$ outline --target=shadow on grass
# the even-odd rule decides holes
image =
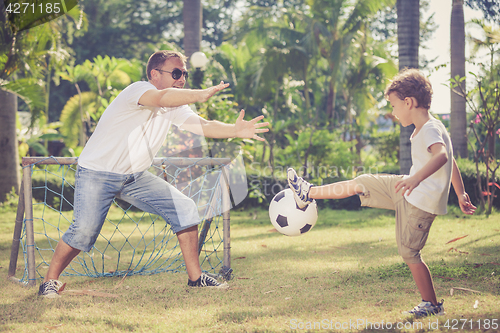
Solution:
[[[28,288],[12,282],[6,281],[2,287],[2,293],[6,293],[11,288],[25,288],[29,295],[12,304],[4,304],[0,305],[0,331],[9,330],[14,325],[40,325],[39,330],[41,331],[59,328],[66,329],[63,327],[73,330],[67,326],[85,327],[87,325],[91,325],[102,328],[103,331],[113,330],[117,330],[121,332],[130,331],[137,331],[141,329],[141,324],[132,324],[110,318],[109,316],[98,316],[94,315],[83,318],[77,315],[65,314],[59,309],[62,309],[79,314],[90,306],[93,306],[99,303],[106,303],[110,305],[113,303],[119,303],[120,301],[114,298],[103,298],[95,297],[75,298],[62,296],[61,298],[51,299],[42,298],[37,295],[38,287]],[[78,289],[83,289],[93,280],[84,280],[84,281],[72,283],[72,287]],[[60,324],[50,325],[55,322],[64,324]]]
[[[494,323],[491,319],[498,318],[500,312],[475,313],[469,312],[461,315],[447,317],[445,318],[435,316],[418,320],[413,319],[409,319],[400,322],[390,323],[391,328],[390,329],[388,323],[384,323],[384,327],[382,328],[382,323],[374,323],[362,325],[361,328],[356,330],[358,332],[379,332],[383,331],[388,332],[407,332],[411,331],[418,332],[447,331],[458,331],[462,332],[470,331],[493,332],[497,332],[500,327],[497,319]]]
[[[479,253],[488,254],[499,254],[500,250],[500,246],[497,244],[491,244],[495,246],[477,246],[473,244],[480,242],[481,241],[488,240],[496,236],[500,236],[500,232],[496,232],[483,237],[466,239],[466,238],[461,240],[461,247],[469,246],[472,248],[476,249]],[[450,247],[454,247],[452,243],[450,243]],[[496,251],[491,252],[490,249],[494,249]]]
[[[53,308],[53,304],[41,304],[40,299],[35,295],[36,291],[34,287],[29,290],[33,291],[33,295],[31,295],[14,304],[2,304],[0,307],[0,316],[2,325],[14,323],[21,324],[37,322],[42,315]],[[3,287],[21,288],[19,285],[6,281]]]
[[[281,267],[292,265],[299,267],[310,267],[312,261],[318,267],[327,267],[329,271],[336,270],[337,263],[354,262],[354,271],[348,272],[354,280],[361,280],[365,277],[388,282],[395,277],[403,277],[413,282],[410,270],[399,256],[395,239],[374,240],[362,241],[350,230],[368,226],[374,228],[387,228],[392,222],[393,212],[384,210],[371,210],[369,216],[364,215],[360,220],[354,214],[332,211],[325,215],[336,218],[335,223],[319,222],[311,232],[316,233],[329,230],[333,227],[349,231],[349,239],[342,238],[342,246],[334,246],[338,239],[332,239],[331,245],[323,241],[317,244],[292,240],[276,243],[282,235],[276,232],[237,236],[234,240],[245,242],[255,241],[255,252],[245,254],[244,258],[249,266],[258,265],[259,261],[268,263],[271,274],[281,271],[290,276],[297,275],[293,269],[285,270]],[[448,282],[459,282],[463,285],[479,288],[479,291],[492,295],[500,295],[499,281],[500,269],[499,246],[494,241],[487,245],[477,243],[498,236],[500,233],[496,232],[489,235],[471,239],[466,243],[462,240],[460,247],[465,248],[472,253],[463,252],[456,257],[443,251],[441,245],[439,252],[427,252],[426,261],[437,285]],[[309,275],[321,274],[321,269],[312,268]],[[266,219],[256,221],[269,224]],[[235,268],[235,273],[238,274],[240,268]],[[259,242],[263,249],[259,248]],[[450,248],[455,245],[449,244]]]
[[[486,299],[493,300],[500,295],[499,277],[490,273],[499,266],[485,263],[480,265],[471,264],[462,258],[428,261],[438,294],[448,299],[445,306],[449,314],[444,317],[435,317],[419,319],[407,318],[400,314],[402,310],[409,310],[421,300],[407,264],[403,263],[385,264],[386,255],[378,251],[368,252],[358,251],[360,247],[366,247],[366,242],[351,242],[343,249],[332,251],[309,251],[291,246],[284,248],[268,248],[257,253],[248,253],[245,258],[238,261],[242,266],[235,268],[236,274],[243,271],[242,289],[248,289],[248,293],[260,295],[258,299],[251,302],[254,310],[242,311],[236,306],[234,311],[221,311],[216,319],[221,323],[232,323],[249,326],[277,317],[283,328],[292,331],[314,331],[314,329],[294,329],[289,325],[293,317],[303,322],[327,319],[334,321],[319,328],[333,332],[347,331],[366,332],[418,332],[442,330],[456,330],[456,326],[461,327],[466,318],[474,328],[462,330],[489,331],[483,326],[478,328],[478,320],[482,322],[489,318],[491,327],[491,320],[500,318],[500,309],[491,311],[497,306],[473,308],[474,301]],[[362,325],[353,329],[338,329],[334,326],[337,320],[341,322],[347,317],[369,320],[375,325]],[[355,258],[362,266],[351,269],[337,269],[334,263],[343,261],[345,257]],[[448,290],[458,287],[469,288],[480,292],[455,291],[455,296],[445,295]],[[379,324],[383,321],[392,321],[394,326],[382,328]],[[252,271],[253,267],[258,267],[263,261],[268,265],[260,271]],[[269,311],[263,312],[255,309],[262,304],[266,304]],[[491,245],[485,250],[492,251],[496,245]],[[396,255],[395,243],[392,249],[386,247]],[[253,329],[245,331],[259,332]],[[461,308],[467,302],[467,307]],[[246,259],[248,265],[243,264]],[[437,276],[448,277],[443,279]]]
[[[221,311],[217,313],[217,314],[215,319],[220,322],[228,323],[241,324],[248,321],[248,320],[261,318],[269,316],[269,314],[262,311]]]
[[[86,325],[106,331],[145,331],[150,328],[154,331],[154,324],[130,317],[125,320],[115,320],[113,310],[126,306],[139,311],[145,307],[148,312],[173,313],[185,321],[189,313],[213,311],[214,316],[202,323],[213,324],[212,320],[220,323],[223,331],[231,331],[234,323],[234,332],[249,331],[257,333],[262,325],[271,325],[269,331],[275,331],[276,326],[286,330],[291,318],[314,318],[318,316],[333,318],[351,316],[385,318],[394,322],[401,319],[395,313],[418,304],[419,296],[408,268],[398,257],[394,238],[382,241],[357,239],[354,229],[368,227],[375,231],[389,227],[393,229],[392,212],[373,210],[362,217],[335,211],[325,213],[313,231],[317,234],[318,242],[309,242],[302,238],[276,243],[281,234],[262,231],[273,228],[268,220],[261,216],[256,220],[233,223],[246,230],[253,225],[259,225],[259,233],[232,237],[234,251],[232,265],[236,276],[227,292],[215,294],[207,290],[186,290],[185,283],[172,279],[173,284],[157,290],[155,286],[164,284],[164,276],[130,278],[126,283],[136,283],[133,293],[123,291],[119,299],[98,299],[86,296],[79,299],[44,300],[37,297],[35,289],[31,289],[32,295],[16,298],[16,303],[0,305],[0,328],[11,329],[15,324],[40,325],[40,331],[53,322],[61,322],[67,327]],[[499,279],[493,272],[498,270],[500,258],[497,244],[476,244],[476,239],[465,240],[468,247],[476,253],[473,258],[480,263],[470,262],[463,256],[446,256],[446,262],[440,259],[443,253],[426,259],[441,295],[452,287],[464,287],[480,291],[479,296],[500,296]],[[434,331],[428,326],[437,320],[441,330],[448,320],[449,330],[453,330],[453,325],[463,325],[462,319],[473,320],[474,330],[478,330],[477,320],[500,318],[500,311],[485,308],[473,309],[472,305],[478,296],[463,291],[455,294],[445,305],[453,303],[447,310],[451,315],[414,321],[408,320],[400,322],[423,324],[422,331]],[[336,239],[326,240],[323,233],[334,226],[348,231],[349,239],[342,239],[342,246],[336,246]],[[91,314],[86,318],[78,317],[78,313],[87,315],[86,308],[100,302],[112,310],[103,310],[103,315]],[[368,332],[381,332],[380,327],[361,327],[355,331]],[[247,242],[252,244],[237,258],[239,244]],[[0,289],[1,294],[7,294],[12,285],[4,284]],[[91,280],[76,283],[71,289],[80,289]],[[395,327],[387,331],[402,332],[412,331],[405,327],[401,329]],[[468,308],[459,309],[461,298],[466,300]],[[0,246],[10,250],[10,242],[2,242]],[[109,284],[109,280],[101,279],[96,285]],[[481,252],[490,256],[477,257]],[[199,320],[195,325],[201,326]]]

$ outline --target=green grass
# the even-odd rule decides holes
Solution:
[[[321,210],[318,224],[308,233],[299,237],[285,237],[274,231],[265,210],[231,212],[231,264],[235,274],[228,290],[191,289],[186,286],[186,273],[165,273],[148,276],[133,276],[122,278],[63,278],[69,290],[90,289],[112,294],[119,297],[65,295],[55,300],[37,298],[35,288],[28,289],[6,280],[0,287],[0,331],[44,332],[48,331],[75,332],[270,332],[293,331],[317,331],[372,332],[387,331],[382,324],[392,323],[395,332],[435,331],[436,323],[440,331],[447,331],[446,323],[450,328],[473,327],[473,331],[484,331],[488,319],[500,322],[500,215],[464,217],[454,208],[448,215],[436,219],[423,254],[433,274],[438,299],[445,298],[446,316],[412,321],[401,315],[401,311],[412,308],[420,301],[419,294],[407,267],[398,255],[394,237],[394,217],[391,211],[364,209],[360,211]],[[0,274],[7,275],[15,212],[6,208],[0,215]],[[447,244],[449,240],[466,235],[463,239]]]

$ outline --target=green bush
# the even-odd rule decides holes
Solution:
[[[475,162],[467,159],[457,159],[457,164],[459,168],[463,178],[464,186],[466,191],[469,195],[473,204],[477,206],[480,202],[479,191],[477,187],[477,177],[476,166]],[[449,204],[454,205],[458,205],[458,199],[452,185],[450,192],[449,200]],[[482,183],[486,185],[486,168],[484,164],[480,164],[479,169]],[[493,200],[493,206],[500,209],[500,199],[498,194],[500,194],[500,190],[497,189],[495,196]],[[498,183],[498,177],[495,181]]]

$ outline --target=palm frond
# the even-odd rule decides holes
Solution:
[[[32,79],[28,78],[23,78],[13,81],[0,81],[0,88],[4,90],[8,91],[16,95],[24,101],[27,105],[32,113],[32,119],[35,120],[40,113],[45,111],[46,101],[44,88],[38,84]]]
[[[66,141],[68,146],[74,146],[77,144],[82,123],[80,111],[80,103],[81,103],[84,114],[92,113],[95,112],[95,102],[97,95],[93,92],[84,92],[80,95],[76,95],[70,98],[64,107],[61,113],[60,120],[62,124],[60,130],[60,131],[67,139]]]

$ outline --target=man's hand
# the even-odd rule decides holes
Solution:
[[[476,207],[471,203],[470,198],[468,194],[464,192],[463,194],[458,196],[459,204],[460,207],[463,213],[470,215],[474,214]]]
[[[269,126],[269,123],[267,122],[260,123],[259,121],[265,117],[262,115],[257,117],[249,121],[244,120],[245,111],[242,109],[236,121],[235,125],[235,129],[236,137],[240,138],[255,139],[261,141],[265,141],[265,139],[258,136],[257,133],[262,133],[270,131],[268,128],[260,128],[263,127]]]
[[[211,97],[218,92],[228,87],[229,85],[229,83],[224,83],[222,80],[218,85],[202,90],[202,91],[199,102],[204,102],[208,101],[210,97]]]
[[[405,194],[405,192],[408,196],[412,191],[415,188],[420,184],[420,182],[416,177],[412,176],[402,180],[398,181],[395,186],[396,192],[397,194],[401,189],[402,191],[402,196],[406,195]]]

